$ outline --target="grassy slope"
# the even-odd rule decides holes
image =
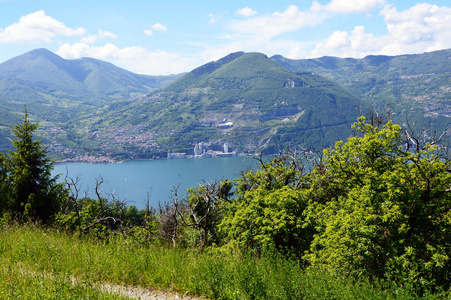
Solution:
[[[340,276],[331,276],[324,272],[306,271],[299,267],[296,262],[281,258],[277,255],[269,255],[259,258],[244,255],[233,255],[218,251],[212,251],[201,253],[195,250],[170,249],[163,246],[143,245],[130,239],[126,241],[118,237],[106,243],[73,237],[54,230],[47,230],[32,226],[2,226],[0,233],[0,299],[9,299],[20,295],[23,299],[36,298],[39,294],[43,299],[58,298],[73,299],[88,298],[104,299],[116,297],[100,293],[92,285],[96,283],[105,282],[184,292],[222,299],[414,299],[418,298],[409,290],[407,283],[404,287],[377,286],[376,288],[364,281],[355,283]],[[79,284],[70,285],[70,277],[77,277]],[[443,299],[447,295],[436,295],[425,298],[432,299]],[[53,277],[43,276],[51,273]]]

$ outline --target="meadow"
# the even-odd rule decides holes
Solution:
[[[140,287],[156,291],[165,291],[172,294],[202,296],[213,299],[419,299],[414,289],[409,284],[393,285],[389,282],[369,282],[365,279],[357,280],[330,273],[323,270],[302,268],[296,259],[290,259],[274,252],[260,255],[215,249],[201,252],[197,249],[181,249],[155,243],[144,243],[127,239],[120,235],[112,236],[106,240],[100,240],[87,237],[78,237],[59,230],[46,228],[33,224],[21,225],[17,224],[9,225],[3,224],[0,233],[0,299],[127,299],[122,296],[101,291],[98,286],[105,283]],[[433,294],[425,293],[422,299],[451,299],[451,294],[437,292]]]

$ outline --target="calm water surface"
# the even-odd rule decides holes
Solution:
[[[150,205],[157,207],[159,202],[163,203],[168,201],[172,191],[180,181],[179,195],[184,194],[186,188],[196,186],[204,181],[239,178],[240,171],[256,167],[256,160],[244,157],[229,157],[227,158],[208,158],[138,161],[132,161],[116,164],[56,164],[52,174],[62,174],[60,179],[64,180],[66,173],[72,178],[79,176],[81,180],[81,193],[80,197],[85,195],[94,196],[95,179],[101,176],[104,180],[102,191],[109,194],[114,193],[117,199],[126,200],[129,205],[134,205],[140,208],[144,208],[148,192],[151,192]]]

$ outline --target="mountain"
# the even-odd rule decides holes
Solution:
[[[382,107],[389,104],[393,110],[395,120],[402,123],[406,122],[406,115],[413,122],[418,122],[417,127],[433,127],[441,131],[451,129],[451,49],[420,54],[393,56],[370,56],[360,59],[328,57],[293,60],[278,55],[270,58],[288,70],[294,71],[311,72],[323,76],[347,89],[361,97],[362,101],[374,107]]]
[[[269,152],[277,151],[277,147],[319,147],[331,145],[336,139],[344,138],[350,133],[345,130],[356,120],[358,114],[359,98],[341,87],[322,77],[308,72],[294,72],[286,70],[263,54],[238,52],[229,55],[217,61],[206,64],[188,73],[163,89],[152,93],[147,97],[134,100],[117,102],[96,113],[89,114],[78,120],[79,132],[83,129],[87,131],[83,143],[97,146],[101,153],[118,153],[118,148],[125,153],[129,148],[122,146],[114,141],[120,128],[135,137],[147,133],[146,147],[141,153],[151,152],[149,145],[154,145],[153,151],[167,150],[192,153],[195,143],[204,142],[218,144],[228,142],[233,148],[253,152],[259,149]]]
[[[61,99],[93,105],[101,105],[114,100],[128,98],[138,95],[147,93],[155,89],[161,88],[179,76],[152,76],[133,74],[110,63],[91,58],[84,58],[72,60],[66,60],[45,49],[37,49],[0,64],[0,101],[38,102],[42,101],[52,103],[52,98],[60,102]]]
[[[256,151],[275,152],[278,147],[296,147],[319,148],[332,145],[335,140],[347,138],[351,133],[348,129],[360,112],[389,105],[395,122],[416,124],[417,130],[433,128],[440,132],[451,128],[451,79],[450,75],[451,49],[415,55],[387,56],[370,56],[360,59],[325,57],[314,59],[291,60],[278,55],[268,58],[265,54],[237,52],[199,67],[182,76],[154,77],[133,74],[107,63],[92,59],[66,60],[46,50],[40,49],[25,54],[0,65],[0,146],[8,141],[9,125],[18,121],[25,102],[33,120],[40,122],[39,137],[43,139],[54,158],[76,158],[88,155],[112,157],[118,159],[164,157],[168,151],[192,153],[195,143],[205,142],[218,149],[226,141],[230,149],[252,153]],[[147,91],[139,92],[139,87]],[[141,97],[132,97],[138,93]]]
[[[162,76],[152,76],[133,74],[110,63],[90,58],[84,58],[72,60],[64,59],[46,49],[36,49],[0,64],[0,118],[0,131],[2,139],[0,137],[0,147],[9,143],[4,137],[9,131],[9,125],[16,123],[20,120],[19,116],[23,111],[25,103],[34,120],[42,122],[63,122],[77,115],[82,111],[96,108],[117,100],[126,99],[151,92],[153,90],[161,88],[173,81],[182,75]]]

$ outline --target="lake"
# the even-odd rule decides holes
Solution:
[[[163,203],[168,201],[174,189],[180,181],[179,195],[183,195],[187,188],[196,186],[206,181],[238,178],[241,170],[255,169],[257,165],[257,160],[246,157],[225,157],[223,158],[205,158],[158,160],[147,160],[131,161],[115,164],[56,164],[51,175],[62,174],[59,180],[63,180],[66,174],[72,178],[81,177],[80,198],[86,195],[94,198],[95,179],[101,177],[105,180],[101,190],[108,194],[114,193],[116,199],[125,200],[130,205],[134,205],[140,209],[144,208],[148,193],[151,193],[150,206],[158,207],[159,202]]]

